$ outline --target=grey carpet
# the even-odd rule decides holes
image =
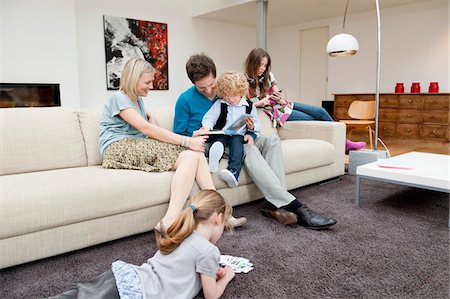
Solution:
[[[448,194],[440,193],[362,179],[361,190],[362,207],[357,209],[353,204],[354,176],[346,175],[339,181],[296,189],[292,192],[312,208],[336,218],[338,222],[332,230],[314,231],[299,227],[284,227],[273,220],[260,216],[259,209],[263,204],[262,200],[236,207],[234,215],[249,217],[249,223],[232,234],[225,234],[218,244],[222,253],[250,258],[256,268],[248,274],[237,274],[226,290],[223,298],[449,298],[449,267]],[[0,287],[0,298],[35,298],[55,295],[67,289],[77,282],[86,281],[109,269],[111,263],[118,259],[140,265],[155,252],[154,237],[152,233],[145,233],[55,257],[1,270]]]

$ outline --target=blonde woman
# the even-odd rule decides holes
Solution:
[[[155,69],[146,61],[139,58],[133,58],[126,63],[122,72],[120,88],[105,104],[101,122],[99,144],[103,159],[103,167],[108,168],[141,170],[151,172],[175,171],[171,185],[171,192],[168,210],[165,215],[155,228],[155,232],[158,238],[177,218],[184,206],[195,180],[201,189],[215,189],[204,154],[205,146],[205,137],[188,137],[179,135],[158,126],[155,115],[146,112],[143,99],[153,87]]]

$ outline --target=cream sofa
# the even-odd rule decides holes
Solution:
[[[67,252],[138,233],[150,231],[166,211],[173,172],[151,173],[140,171],[102,169],[98,145],[100,111],[77,111],[67,108],[10,108],[0,109],[1,136],[0,163],[0,269],[11,266]],[[262,125],[262,134],[278,134],[281,139],[285,160],[287,188],[291,189],[338,176],[344,174],[344,155],[345,125],[335,122],[289,122],[280,130],[273,129],[266,115],[260,114]],[[215,173],[213,182],[221,194],[235,206],[264,197],[249,178],[244,168],[239,179],[239,188],[230,189]],[[173,106],[156,111],[161,126],[172,129]],[[225,167],[226,161],[222,160],[221,167]],[[196,185],[192,192],[199,190]]]

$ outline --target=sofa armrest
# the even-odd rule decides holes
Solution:
[[[278,133],[281,139],[317,139],[329,142],[335,146],[338,155],[344,156],[346,133],[346,128],[345,124],[339,122],[317,121],[287,121],[283,127],[278,129]]]

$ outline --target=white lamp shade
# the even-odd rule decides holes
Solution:
[[[355,37],[349,34],[343,33],[339,33],[341,34],[336,35],[330,39],[327,45],[327,51],[330,56],[351,56],[357,53],[359,49],[359,44]]]

